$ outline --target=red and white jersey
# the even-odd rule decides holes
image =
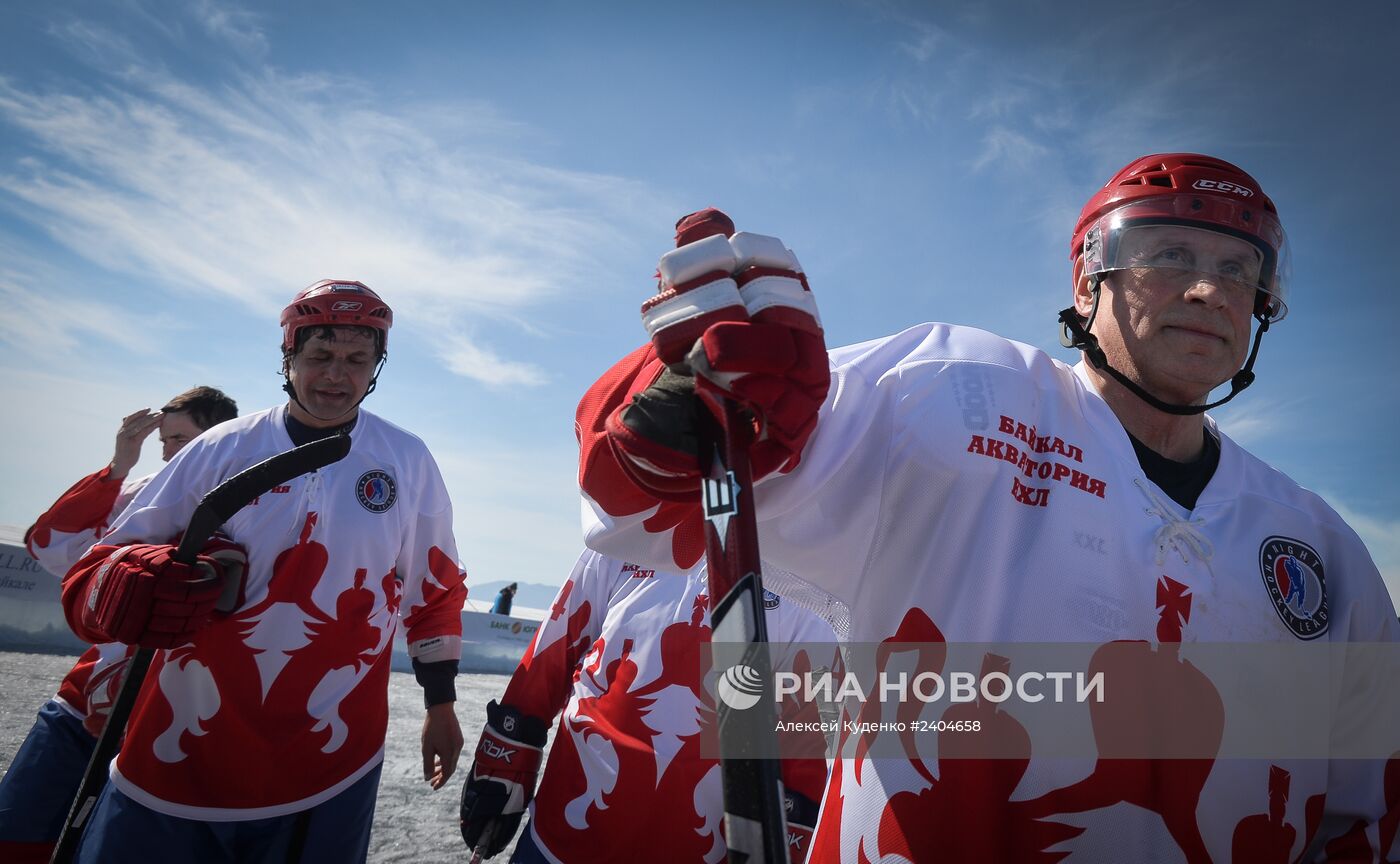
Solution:
[[[185,646],[157,652],[111,777],[126,795],[164,814],[211,821],[251,819],[287,814],[317,805],[355,782],[382,760],[392,642],[401,618],[411,653],[428,662],[460,655],[460,610],[466,594],[452,532],[451,504],[438,468],[420,439],[362,409],[350,434],[354,445],[343,460],[272,489],[231,517],[222,531],[249,552],[243,601],[231,615],[217,618]],[[182,531],[201,497],[229,477],[293,446],[285,429],[285,405],[221,424],[189,444],[138,495],[105,537],[68,575],[63,599],[70,624],[85,639],[73,584],[98,568],[109,552],[125,543],[170,542]]]
[[[61,578],[107,531],[113,520],[155,475],[148,475],[138,478],[112,479],[110,467],[106,467],[83,478],[63,493],[47,511],[26,531],[25,541],[28,552],[45,569]]]
[[[1206,419],[1222,446],[1218,468],[1189,514],[1146,478],[1123,426],[1081,369],[1056,361],[1040,350],[970,328],[927,323],[886,338],[832,351],[832,389],[798,467],[758,483],[756,505],[763,556],[849,607],[852,642],[1200,642],[1395,641],[1400,638],[1393,604],[1361,540],[1324,501],[1241,448]],[[968,765],[915,759],[843,759],[832,772],[810,860],[852,862],[955,861],[1230,861],[1233,849],[1277,848],[1279,862],[1363,849],[1354,860],[1372,861],[1377,848],[1393,849],[1400,816],[1400,757],[1391,759],[1387,784],[1380,763],[1291,760],[1094,761],[1037,759],[1032,731],[1025,759]],[[596,444],[598,421],[652,372],[636,354],[610,374],[638,373],[602,406],[583,405],[587,540],[591,547],[661,567],[699,554],[698,516],[669,506],[641,508]],[[1283,564],[1282,547],[1293,549],[1307,579],[1286,595],[1262,575]],[[999,722],[1017,726],[1013,708],[998,713]],[[1208,679],[1182,682],[1184,687],[1214,687]]]
[[[726,849],[720,830],[723,806],[717,761],[701,756],[701,738],[714,724],[714,700],[703,682],[701,649],[710,635],[707,582],[703,564],[680,573],[652,570],[587,551],[580,557],[507,688],[502,703],[546,720],[563,712],[531,809],[530,828],[539,847],[555,862],[607,862],[663,858],[676,864],[722,861]],[[816,616],[769,593],[765,601],[774,668],[806,670],[813,662],[792,643],[834,643],[832,628]],[[814,801],[819,801],[828,770],[822,758],[784,760],[784,784]],[[818,757],[825,742],[815,742]]]
[[[61,579],[89,548],[102,539],[111,524],[126,506],[155,475],[113,480],[109,466],[84,477],[67,490],[25,533],[28,552],[45,570]],[[105,643],[88,648],[65,677],[54,699],[65,711],[82,720],[92,735],[98,735],[114,700],[122,671],[135,649],[120,643]]]

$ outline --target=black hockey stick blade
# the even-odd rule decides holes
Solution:
[[[241,509],[263,494],[301,475],[313,472],[341,460],[348,454],[352,443],[349,435],[339,434],[299,446],[269,458],[227,479],[205,495],[192,513],[174,557],[184,563],[193,563],[200,551],[219,527]],[[87,767],[51,859],[51,864],[69,864],[75,855],[80,838],[107,778],[108,766],[117,751],[131,712],[154,655],[154,649],[139,648],[129,662],[117,695]],[[226,586],[218,608],[229,612],[224,599],[237,596],[238,586]]]
[[[240,472],[206,493],[191,516],[175,557],[179,561],[191,563],[216,530],[241,509],[259,496],[304,474],[313,472],[343,459],[351,447],[351,437],[342,434],[328,437],[299,446],[274,456]]]
[[[776,717],[766,623],[748,447],[752,434],[752,422],[733,402],[727,402],[725,423],[703,423],[700,452],[713,454],[702,484],[702,508],[705,521],[707,570],[711,607],[711,637],[715,667],[727,674],[742,666],[742,679],[758,684],[758,702],[736,709],[719,697],[716,703],[726,840],[729,864],[788,864],[788,841],[784,810],[784,793],[777,754]],[[709,412],[702,407],[700,417],[709,418]]]

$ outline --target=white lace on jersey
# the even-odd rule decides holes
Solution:
[[[1155,534],[1154,541],[1157,545],[1156,563],[1161,566],[1165,561],[1168,545],[1181,556],[1183,563],[1190,563],[1187,554],[1188,550],[1204,563],[1208,564],[1213,556],[1213,546],[1200,530],[1206,525],[1203,518],[1180,519],[1171,505],[1149,485],[1135,478],[1134,483],[1154,506],[1144,509],[1148,515],[1160,518],[1164,523]]]

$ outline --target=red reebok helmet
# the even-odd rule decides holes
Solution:
[[[1121,231],[1135,226],[1171,224],[1210,230],[1247,241],[1258,249],[1263,259],[1257,287],[1269,297],[1259,305],[1272,321],[1280,319],[1286,312],[1289,266],[1286,238],[1275,207],[1256,180],[1237,166],[1213,157],[1185,152],[1141,157],[1122,169],[1086,203],[1076,224],[1071,243],[1071,260],[1076,260],[1090,243],[1084,272],[1091,274],[1114,268],[1114,244]]]
[[[297,332],[306,327],[327,326],[365,326],[378,331],[381,350],[387,351],[387,335],[392,323],[392,310],[378,295],[361,282],[348,280],[321,280],[300,291],[281,313],[280,322],[283,329],[283,349],[288,352],[294,349]]]

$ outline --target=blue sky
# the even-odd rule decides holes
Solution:
[[[1054,315],[1069,299],[1068,234],[1081,203],[1127,160],[1153,151],[1196,150],[1236,161],[1259,178],[1279,208],[1295,252],[1291,314],[1264,338],[1257,385],[1217,415],[1229,434],[1327,499],[1356,526],[1400,597],[1400,477],[1396,267],[1382,261],[1400,194],[1394,41],[1400,4],[1262,3],[765,3],[761,4],[399,3],[66,2],[6,5],[0,19],[0,368],[7,419],[0,434],[0,523],[24,526],[76,477],[104,464],[119,417],[201,382],[226,388],[249,411],[279,402],[277,312],[295,290],[321,277],[361,278],[395,307],[390,360],[368,407],[425,438],[444,469],[456,506],[459,545],[472,581],[561,582],[579,547],[572,416],[577,396],[613,359],[643,340],[636,311],[677,216],[709,203],[726,208],[743,229],[782,236],[805,264],[832,344],[862,341],[928,319],[974,324],[1073,358],[1057,344]],[[139,470],[159,467],[151,444]]]

